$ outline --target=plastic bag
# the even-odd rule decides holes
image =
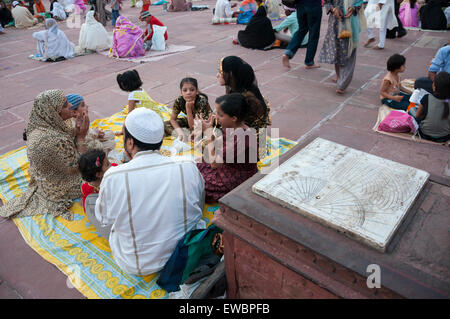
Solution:
[[[152,45],[151,49],[157,51],[163,51],[166,49],[166,45],[164,35],[168,27],[164,26],[153,25],[153,30],[154,32],[152,38]]]
[[[180,153],[191,150],[191,146],[189,144],[185,143],[180,140],[180,137],[177,137],[173,142],[172,147],[176,149],[178,154],[179,153]]]
[[[144,1],[140,0],[136,3],[136,7],[138,8],[142,8],[143,6],[143,2]]]
[[[351,29],[346,22],[347,19],[343,19],[338,22],[338,39],[344,39],[351,38],[352,36]]]
[[[386,132],[397,133],[410,132],[414,134],[418,128],[418,125],[410,115],[403,111],[397,110],[392,110],[386,117],[379,125],[377,130]]]

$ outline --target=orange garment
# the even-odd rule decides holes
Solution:
[[[407,109],[408,112],[411,108],[417,107],[416,106],[416,104],[412,102],[411,101]]]
[[[38,13],[45,13],[46,11],[45,7],[42,1],[38,2],[40,3],[34,3],[35,7],[35,12]]]

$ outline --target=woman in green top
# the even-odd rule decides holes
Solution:
[[[284,21],[277,26],[274,27],[275,35],[276,39],[287,44],[289,43],[293,35],[298,31],[299,27],[297,17],[296,9],[285,6],[284,7],[286,17]],[[302,42],[300,47],[306,47],[308,42],[308,32]],[[290,35],[285,33],[286,29],[290,31]]]

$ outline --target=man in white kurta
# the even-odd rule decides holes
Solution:
[[[147,108],[137,108],[127,116],[124,126],[124,149],[131,159],[128,163],[111,168],[105,173],[100,186],[100,191],[95,208],[95,216],[104,228],[112,224],[109,241],[114,259],[124,272],[136,275],[146,275],[154,273],[162,269],[170,257],[178,242],[186,233],[195,228],[201,217],[204,204],[204,181],[193,160],[185,159],[171,159],[160,154],[159,150],[164,134],[164,125],[159,115]],[[136,145],[136,141],[151,145],[156,145],[157,150],[142,150]]]
[[[13,9],[11,11],[12,15],[14,19],[16,29],[17,28],[27,28],[32,26],[38,23],[38,19],[34,18],[30,11],[26,8],[19,5],[18,1],[14,1],[12,5]]]
[[[395,14],[395,0],[369,0],[364,12],[367,22],[367,26],[368,42],[363,46],[368,47],[370,43],[375,42],[375,37],[373,28],[379,28],[379,41],[378,45],[373,48],[376,49],[383,49],[385,45],[386,35],[387,30],[393,29],[398,26],[397,20]]]
[[[226,23],[235,22],[237,18],[233,18],[233,12],[231,8],[232,8],[229,0],[217,0],[214,11],[213,22],[214,23]]]

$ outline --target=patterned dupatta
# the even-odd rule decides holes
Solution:
[[[352,36],[349,40],[348,47],[348,56],[351,56],[352,52],[356,48],[359,41],[359,33],[366,30],[366,21],[364,13],[364,9],[362,8],[363,0],[343,0],[343,14],[346,15],[350,7],[354,7],[357,11],[357,16],[353,15],[348,19],[344,19],[344,24],[345,22],[346,29],[351,30]]]
[[[121,58],[128,57],[137,57],[145,55],[145,51],[142,38],[143,31],[137,26],[130,22],[130,20],[123,16],[119,16],[118,20],[117,18],[115,29],[113,31],[113,42],[112,47],[110,51],[110,55]]]

